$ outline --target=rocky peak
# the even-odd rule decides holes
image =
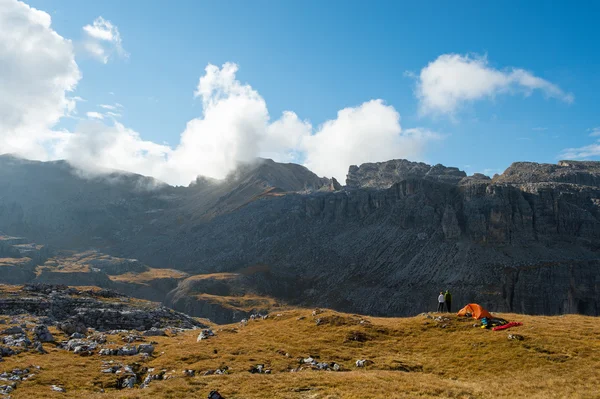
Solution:
[[[225,178],[225,182],[243,185],[261,185],[267,188],[277,188],[285,192],[317,191],[332,184],[331,179],[319,177],[304,166],[292,163],[279,163],[269,159],[258,158],[255,162],[240,164],[237,169],[232,172]]]
[[[560,161],[556,164],[550,164],[530,162],[515,162],[501,175],[497,176],[493,179],[493,183],[518,184],[545,183],[549,182],[560,183],[567,183],[591,186],[600,187],[600,162],[594,161]]]
[[[355,165],[350,166],[346,182],[348,188],[372,188],[383,189],[391,187],[394,184],[410,178],[418,178],[443,182],[451,184],[458,184],[460,180],[467,176],[465,172],[453,167],[449,167],[439,164],[433,166],[420,162],[413,162],[403,159],[398,159],[385,162],[369,163],[362,164],[360,167]]]

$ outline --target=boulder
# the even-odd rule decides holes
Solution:
[[[22,327],[16,326],[12,326],[2,331],[2,334],[6,335],[19,334],[24,334],[25,332]]]
[[[69,338],[74,339],[81,339],[86,338],[86,335],[79,332],[75,332],[69,336],[71,337]]]
[[[145,353],[149,355],[151,355],[154,351],[155,347],[151,344],[140,344],[137,348],[137,352],[140,353]]]
[[[87,333],[87,328],[83,323],[71,320],[69,320],[62,323],[59,323],[57,327],[61,331],[70,336],[75,333],[78,333],[84,335]]]
[[[54,339],[53,335],[49,331],[47,326],[42,324],[39,324],[34,327],[32,331],[36,340],[42,342],[52,342],[55,340]]]
[[[150,336],[166,336],[166,333],[164,329],[161,329],[154,327],[149,330],[144,331],[142,335],[147,337]]]

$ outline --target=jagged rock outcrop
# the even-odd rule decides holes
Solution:
[[[525,184],[554,182],[555,183],[568,183],[580,185],[600,187],[600,162],[590,161],[560,161],[556,164],[542,164],[531,162],[515,162],[501,175],[494,178],[494,183]]]
[[[452,184],[456,184],[462,179],[467,176],[466,173],[454,167],[446,167],[440,164],[432,166],[419,162],[412,162],[401,159],[384,162],[372,163],[366,163],[359,166],[354,165],[350,166],[346,182],[348,188],[372,188],[385,189],[400,181],[413,178],[419,178],[448,183]]]
[[[186,328],[203,327],[203,324],[188,316],[156,304],[139,301],[133,301],[124,295],[108,290],[80,290],[70,287],[57,285],[34,284],[25,286],[17,294],[0,298],[0,314],[9,315],[29,314],[33,316],[44,317],[53,322],[57,322],[59,329],[69,335],[76,333],[85,333],[89,327],[100,331],[105,331],[119,329],[136,329],[141,331],[168,327]],[[35,334],[44,333],[41,329],[37,329]]]
[[[453,293],[455,303],[478,302],[491,310],[549,314],[576,312],[595,315],[600,314],[600,189],[598,185],[598,163],[561,161],[558,165],[517,163],[492,180],[482,175],[468,176],[457,169],[398,160],[350,167],[346,189],[322,190],[334,181],[324,181],[302,169],[267,161],[243,170],[222,183],[201,179],[188,188],[160,187],[152,191],[95,180],[82,180],[61,164],[27,163],[0,169],[0,185],[12,187],[0,199],[0,230],[61,248],[72,246],[96,247],[116,257],[135,258],[152,267],[174,267],[192,274],[238,272],[254,265],[268,265],[270,278],[261,278],[246,286],[245,294],[265,295],[296,304],[323,306],[348,311],[384,315],[404,315],[435,308],[436,293],[448,287]],[[186,284],[169,294],[169,303],[200,316],[220,311],[218,307],[196,306],[203,301],[185,302]],[[31,188],[24,181],[54,195],[45,195],[43,205],[27,195]]]

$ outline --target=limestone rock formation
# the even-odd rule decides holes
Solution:
[[[203,327],[203,324],[188,316],[156,304],[138,301],[133,303],[125,296],[111,291],[103,290],[79,290],[71,287],[41,284],[25,285],[18,294],[0,298],[0,314],[9,315],[27,314],[39,317],[46,317],[49,322],[57,323],[57,327],[67,335],[87,333],[88,327],[100,331],[106,331],[118,329],[136,329],[140,331],[167,327],[188,328]],[[36,326],[34,332],[39,340],[44,342],[52,339],[51,335],[44,326]],[[24,332],[18,327],[13,327],[4,334],[19,334]]]
[[[467,176],[465,172],[453,167],[446,167],[440,164],[433,166],[418,162],[412,162],[401,159],[384,162],[372,163],[366,163],[359,166],[354,165],[350,166],[347,178],[347,187],[352,188],[374,188],[383,189],[391,187],[395,183],[412,178],[425,179],[453,184],[457,183],[463,178]]]
[[[319,178],[305,168],[265,160],[242,167],[223,181],[199,179],[189,187],[172,187],[155,183],[150,190],[149,181],[142,176],[85,179],[66,163],[38,163],[0,156],[0,186],[8,188],[0,198],[0,231],[12,236],[23,236],[39,244],[64,249],[98,249],[114,257],[139,260],[143,265],[179,269],[190,275],[233,273],[245,277],[195,286],[178,279],[164,294],[169,304],[198,316],[217,315],[223,308],[200,298],[254,294],[292,303],[380,315],[407,315],[435,308],[436,293],[443,289],[451,289],[455,303],[478,302],[490,310],[541,314],[580,313],[596,315],[600,313],[600,208],[599,163],[562,161],[556,165],[517,162],[493,180],[481,175],[468,176],[458,169],[399,160],[350,167],[346,187],[337,187],[333,180]],[[224,294],[208,294],[211,289],[223,290]],[[252,274],[258,265],[268,271]],[[30,195],[33,189],[44,196]]]

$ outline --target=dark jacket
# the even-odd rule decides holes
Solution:
[[[447,292],[444,294],[444,298],[445,302],[450,302],[452,301],[452,297],[450,293],[451,292]]]

